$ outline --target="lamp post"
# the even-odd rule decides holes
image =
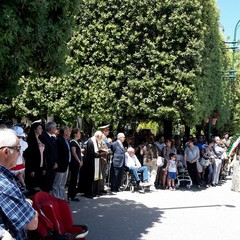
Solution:
[[[240,25],[240,18],[235,26],[234,31],[234,37],[232,42],[227,42],[225,43],[232,44],[232,47],[229,48],[232,49],[232,61],[231,70],[229,71],[230,75],[229,77],[233,79],[235,79],[235,65],[234,67],[235,63],[234,65],[235,61],[235,54],[236,50],[238,47],[237,48],[237,43],[238,43],[236,39],[237,35],[237,31]]]

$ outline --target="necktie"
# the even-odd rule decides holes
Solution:
[[[53,143],[55,143],[55,139],[56,140],[54,136],[51,136],[51,141],[52,139]]]

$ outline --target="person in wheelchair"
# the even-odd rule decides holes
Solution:
[[[139,186],[150,186],[150,184],[148,181],[148,171],[146,166],[141,166],[141,164],[138,159],[136,155],[135,154],[135,150],[131,147],[130,146],[127,150],[127,151],[125,154],[125,166],[129,168],[129,170],[131,170],[135,178],[138,187]],[[143,180],[141,183],[138,173],[142,173]]]

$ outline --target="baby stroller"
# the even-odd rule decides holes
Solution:
[[[185,183],[186,183],[186,187],[189,189],[191,188],[192,184],[192,180],[188,172],[188,170],[182,167],[178,169],[177,182],[176,187],[179,188],[182,182]]]
[[[40,239],[59,240],[85,239],[85,237],[88,233],[88,227],[84,225],[80,226],[73,225],[72,214],[67,202],[64,200],[59,199],[53,196],[46,192],[38,192],[32,197],[34,209],[38,212],[39,216],[39,222],[37,231],[40,236]]]

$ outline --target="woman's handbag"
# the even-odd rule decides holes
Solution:
[[[162,167],[164,164],[164,158],[160,156],[158,156],[157,161],[157,165],[158,167]]]
[[[208,159],[201,158],[200,160],[200,164],[204,167],[206,167],[210,165],[210,160]]]

